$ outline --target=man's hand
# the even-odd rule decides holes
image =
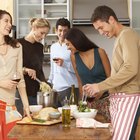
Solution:
[[[99,92],[98,84],[87,84],[83,86],[83,92],[84,90],[86,94],[91,97],[93,96],[96,97],[98,92]]]
[[[54,59],[54,61],[58,66],[62,66],[64,61],[62,58],[56,58],[58,59]]]

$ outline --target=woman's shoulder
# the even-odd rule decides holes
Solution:
[[[98,48],[98,51],[100,55],[105,54],[106,54],[106,51],[102,48]]]

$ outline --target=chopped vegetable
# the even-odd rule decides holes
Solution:
[[[33,118],[33,121],[37,122],[42,123],[46,122],[46,120],[35,118]]]
[[[91,112],[90,108],[86,105],[88,104],[86,104],[82,101],[79,102],[78,111],[81,112]]]

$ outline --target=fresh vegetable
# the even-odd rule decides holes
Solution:
[[[81,101],[79,102],[78,111],[81,112],[91,112],[90,108],[86,105],[88,104],[83,103],[83,101]]]
[[[46,120],[35,118],[33,118],[33,121],[40,123],[42,123],[46,122]]]

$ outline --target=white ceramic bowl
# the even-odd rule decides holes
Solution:
[[[70,105],[71,111],[71,116],[73,116],[73,112],[76,111],[77,111],[77,105]],[[62,107],[58,107],[58,111],[62,114]]]
[[[78,110],[73,112],[73,115],[75,119],[80,118],[95,118],[95,116],[96,116],[98,111],[95,109],[91,109],[90,108],[91,112],[79,112]]]
[[[32,113],[36,113],[40,111],[43,107],[42,105],[30,105],[29,108]]]
[[[61,113],[59,112],[51,112],[50,114],[49,112],[49,117],[52,119],[59,119],[61,115]]]
[[[67,0],[55,0],[55,2],[59,3],[63,3]]]

